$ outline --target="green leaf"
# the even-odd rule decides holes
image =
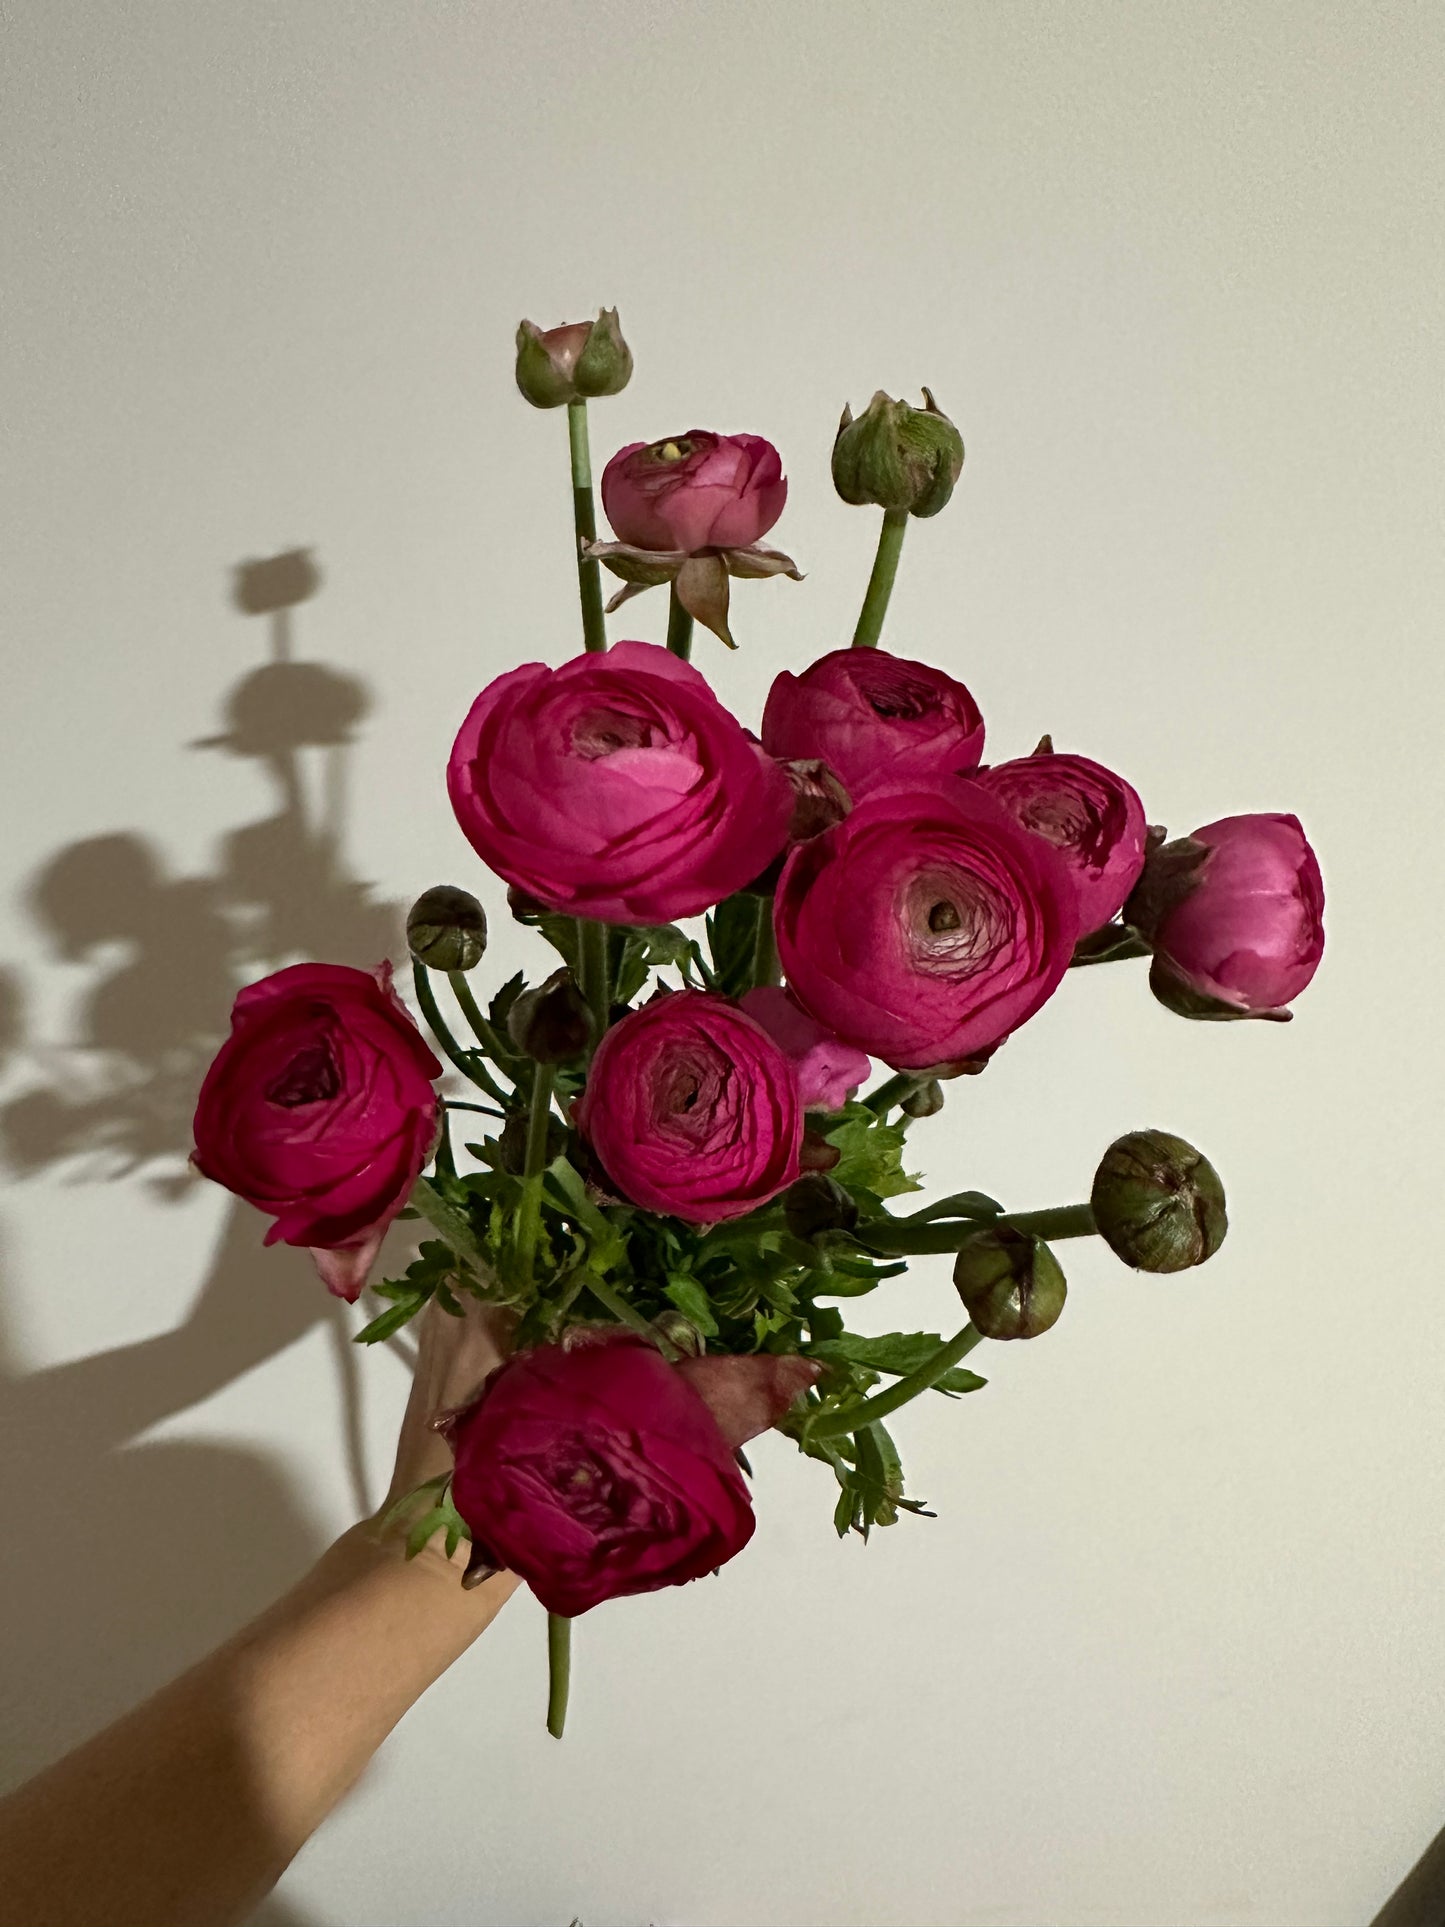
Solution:
[[[868,1194],[878,1200],[921,1188],[919,1180],[902,1169],[902,1157],[906,1140],[906,1123],[884,1124],[863,1103],[850,1104],[833,1125],[824,1132],[828,1142],[840,1151],[840,1161],[828,1174],[853,1195]]]
[[[380,1519],[380,1530],[385,1531],[409,1511],[413,1510],[420,1504],[436,1499],[447,1486],[452,1475],[450,1469],[424,1482],[400,1496]]]
[[[723,995],[738,996],[751,987],[761,899],[746,893],[738,893],[722,902],[706,919],[706,930],[716,987]]]
[[[438,1532],[445,1533],[445,1551],[448,1558],[452,1556],[463,1538],[470,1538],[469,1530],[452,1502],[449,1479],[442,1490],[437,1504],[423,1515],[410,1529],[406,1543],[406,1558],[411,1559],[417,1556]]]
[[[706,1336],[716,1336],[719,1328],[706,1292],[696,1279],[687,1274],[673,1273],[664,1287],[665,1295],[682,1314]]]
[[[494,1029],[505,1035],[507,1018],[513,1005],[526,987],[524,972],[519,971],[503,984],[491,1000],[488,1009],[488,1017]]]
[[[577,919],[546,910],[536,919],[536,926],[579,980],[581,975],[581,954]]]
[[[941,1349],[945,1340],[937,1333],[890,1333],[871,1338],[846,1332],[839,1336],[822,1339],[810,1347],[811,1355],[827,1360],[840,1360],[896,1376],[904,1376],[920,1368]],[[946,1392],[963,1393],[981,1388],[987,1381],[962,1367],[949,1368],[935,1388]]]
[[[894,1222],[921,1223],[956,1217],[975,1219],[989,1219],[1002,1215],[1004,1208],[998,1201],[979,1191],[964,1191],[950,1196]]]
[[[645,985],[650,971],[670,964],[688,970],[692,961],[693,941],[674,924],[630,927],[626,930],[615,975],[614,1001],[628,1004]]]
[[[395,1305],[380,1314],[355,1335],[354,1343],[373,1344],[382,1342],[406,1325],[423,1307],[426,1301],[422,1298],[416,1298]]]

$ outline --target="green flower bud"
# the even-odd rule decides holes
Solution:
[[[484,908],[473,895],[455,886],[435,886],[416,900],[408,914],[406,929],[409,948],[415,960],[435,970],[467,972],[474,968],[484,955],[487,942],[487,922]]]
[[[561,1063],[582,1055],[592,1034],[591,1011],[572,973],[564,967],[553,973],[543,984],[525,992],[513,1003],[507,1017],[507,1033],[518,1048],[540,1063]]]
[[[617,309],[601,311],[596,321],[567,324],[542,332],[530,320],[521,322],[517,336],[516,381],[523,396],[537,408],[550,408],[589,398],[619,393],[627,384],[633,368],[632,355],[620,332]]]
[[[971,1234],[956,1256],[953,1279],[973,1323],[987,1338],[1002,1340],[1033,1338],[1050,1328],[1062,1313],[1066,1295],[1066,1279],[1049,1246],[1039,1238],[1004,1225],[985,1227]]]
[[[962,440],[954,424],[939,411],[929,390],[923,389],[925,405],[921,410],[877,392],[863,415],[855,419],[845,406],[833,450],[832,471],[835,487],[844,501],[854,505],[870,503],[923,518],[937,514],[947,503],[961,472],[965,455]]]
[[[1218,1249],[1228,1229],[1223,1185],[1211,1164],[1186,1141],[1163,1131],[1148,1130],[1127,1134],[1111,1144],[1096,1172],[1091,1198],[1098,1233],[1122,1261],[1136,1269],[1159,1273],[1175,1272],[1202,1263]]]
[[[944,1108],[945,1096],[939,1081],[933,1078],[922,1084],[903,1100],[900,1109],[906,1115],[912,1118],[925,1118],[936,1114]]]
[[[784,1218],[789,1230],[795,1237],[806,1239],[828,1230],[851,1230],[859,1216],[857,1204],[843,1186],[823,1172],[812,1172],[795,1181],[783,1195]]]

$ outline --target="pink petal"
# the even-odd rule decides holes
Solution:
[[[819,1362],[796,1355],[755,1354],[683,1358],[673,1368],[707,1404],[721,1432],[734,1449],[771,1428],[815,1381],[823,1369]]]

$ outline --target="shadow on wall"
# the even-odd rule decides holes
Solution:
[[[306,1254],[279,1246],[262,1254],[263,1217],[235,1200],[185,1323],[160,1336],[26,1376],[8,1349],[0,1315],[0,1428],[7,1450],[0,1499],[0,1613],[7,1643],[0,1678],[0,1791],[24,1780],[208,1651],[299,1577],[326,1540],[273,1460],[231,1445],[145,1441],[144,1434],[324,1324],[342,1382],[347,1454],[359,1512],[371,1509],[362,1459],[356,1357],[345,1307],[322,1291]],[[236,570],[235,603],[268,625],[270,659],[228,692],[224,732],[189,747],[255,759],[276,785],[278,810],[224,838],[213,876],[172,877],[157,847],[138,833],[105,834],[59,851],[32,881],[28,897],[46,951],[94,972],[63,1042],[40,1037],[26,1022],[20,975],[0,971],[0,1160],[11,1180],[62,1166],[74,1181],[133,1181],[172,1201],[201,1181],[187,1167],[195,1098],[240,985],[303,956],[370,966],[397,948],[400,910],[348,875],[341,852],[349,744],[370,703],[363,684],[321,664],[293,659],[292,613],[320,584],[308,551],[296,551]],[[301,1916],[275,1896],[256,1921],[303,1927]]]

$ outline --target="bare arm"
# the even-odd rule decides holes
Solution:
[[[256,1907],[306,1840],[340,1800],[405,1711],[483,1631],[519,1582],[503,1573],[468,1592],[459,1584],[464,1549],[448,1564],[438,1544],[408,1564],[398,1541],[367,1521],[346,1532],[288,1594],[204,1661],[0,1804],[0,1927],[230,1927]],[[478,1310],[458,1322],[429,1307],[390,1498],[447,1465],[447,1447],[426,1428],[429,1413],[467,1397],[496,1358],[495,1333]]]

